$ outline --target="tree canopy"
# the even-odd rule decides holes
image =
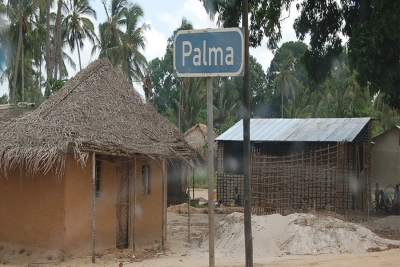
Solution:
[[[399,70],[400,52],[399,46],[400,40],[400,1],[366,0],[345,0],[337,1],[315,0],[304,0],[296,5],[300,15],[295,21],[294,28],[299,39],[304,40],[306,36],[310,35],[310,44],[302,59],[310,80],[321,83],[328,77],[335,61],[343,51],[342,43],[346,43],[349,60],[349,66],[359,84],[369,90],[371,94],[382,93],[383,100],[393,108],[400,109],[400,74]],[[264,37],[268,38],[267,43],[268,49],[276,49],[282,37],[281,21],[289,14],[291,4],[295,4],[295,0],[249,0],[249,10],[251,17],[249,33],[251,46],[259,46]],[[241,0],[200,0],[212,19],[218,14],[218,23],[225,27],[237,27],[241,19]]]

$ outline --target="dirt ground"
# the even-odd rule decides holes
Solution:
[[[400,252],[400,216],[389,216],[385,214],[375,214],[371,216],[369,221],[361,224],[354,224],[329,216],[324,216],[312,214],[298,214],[286,216],[276,215],[252,217],[253,253],[253,266],[342,266],[346,267],[369,266],[399,266]],[[65,267],[92,266],[173,267],[201,267],[209,266],[208,223],[208,215],[205,209],[191,208],[190,218],[187,213],[188,208],[187,204],[168,207],[167,241],[165,248],[155,245],[138,249],[134,253],[131,249],[99,251],[96,255],[96,264],[91,264],[91,256],[88,251],[79,255],[63,255],[53,251],[20,250],[22,248],[10,248],[0,243],[0,264],[22,266],[58,266]],[[224,207],[215,209],[215,266],[225,267],[236,266],[245,266],[243,223],[242,211],[240,207]],[[207,198],[206,190],[195,191],[195,198]],[[29,253],[29,261],[26,260]]]

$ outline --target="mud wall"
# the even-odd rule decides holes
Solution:
[[[53,169],[45,175],[41,173],[33,176],[28,176],[19,170],[9,171],[7,179],[4,175],[0,176],[0,240],[3,242],[17,245],[36,246],[48,249],[61,249],[64,245],[64,216],[65,212],[64,207],[65,189],[62,178],[55,174],[55,170]]]
[[[161,244],[162,234],[162,160],[152,160],[144,158],[136,158],[136,165],[134,161],[132,166],[136,185],[136,190],[132,190],[132,201],[136,200],[136,205],[130,208],[134,209],[131,230],[136,226],[135,236],[137,245],[153,243],[154,244]],[[150,165],[150,194],[142,194],[142,165]]]
[[[66,244],[65,251],[68,253],[85,250],[91,251],[92,245],[92,166],[91,157],[88,161],[84,169],[73,159],[73,156],[69,156],[67,160],[65,175],[65,214]],[[115,209],[116,199],[116,189],[115,178],[116,174],[115,167],[116,165],[98,158],[101,162],[101,181],[100,196],[95,198],[96,203],[95,210],[96,216],[95,220],[96,238],[96,250],[108,248],[115,248],[116,238],[116,213]]]

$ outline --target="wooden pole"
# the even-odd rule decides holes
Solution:
[[[249,64],[249,39],[248,16],[248,0],[242,0],[242,26],[244,30],[244,66],[243,89],[243,101],[244,105],[243,118],[243,156],[244,188],[244,218],[245,240],[245,247],[246,267],[253,267],[253,249],[252,240],[251,217],[251,198],[250,165],[250,91]]]
[[[167,223],[166,202],[166,187],[165,185],[166,177],[165,158],[163,158],[162,163],[162,244],[163,248],[165,246],[166,238],[166,227]]]
[[[213,149],[214,145],[213,130],[213,97],[212,78],[207,76],[207,121],[208,153],[208,214],[209,236],[209,267],[215,267],[215,256],[214,233],[214,199],[213,201],[214,192],[214,156]]]
[[[95,263],[95,250],[96,240],[95,221],[95,210],[96,190],[96,163],[95,152],[93,152],[92,155],[92,263]]]
[[[190,243],[190,222],[191,218],[190,205],[190,174],[190,165],[188,165],[187,180],[188,181],[187,185],[187,189],[188,195],[187,193],[188,201],[188,243]]]
[[[137,192],[136,183],[137,170],[136,161],[136,156],[135,158],[134,162],[134,166],[133,185],[134,190],[133,188],[134,197],[133,195],[134,200],[133,209],[133,229],[132,248],[134,253],[135,251],[136,245],[135,247],[136,241],[136,202],[137,204],[136,197],[136,190]]]

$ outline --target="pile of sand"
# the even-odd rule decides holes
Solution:
[[[184,214],[188,214],[188,204],[186,203],[182,203],[184,204],[174,205],[167,208],[167,212],[173,213]],[[203,208],[197,208],[190,206],[190,213],[193,214],[202,213],[206,213],[205,209]]]
[[[349,222],[323,214],[293,214],[286,216],[275,214],[274,215],[256,216],[252,216],[253,257],[257,258],[261,258],[292,254],[293,255],[309,255],[351,253],[365,253],[369,250],[385,250],[392,246],[400,246],[400,241],[388,240],[379,237],[365,227],[358,224]],[[216,256],[223,257],[245,257],[244,228],[244,217],[242,213],[235,212],[227,216],[218,223],[215,230],[215,248]],[[199,245],[204,249],[208,249],[208,238],[204,238],[206,239]]]

